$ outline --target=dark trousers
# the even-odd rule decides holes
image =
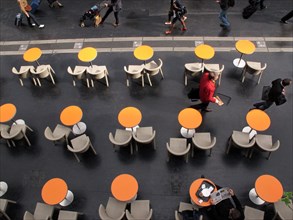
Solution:
[[[178,19],[181,23],[183,26],[183,22],[182,18],[183,20],[183,15],[187,13],[186,12],[182,10],[175,10],[175,16],[172,21],[172,24],[175,24]]]
[[[209,104],[209,102],[202,102],[202,103],[195,105],[189,106],[191,107],[199,110],[203,110],[202,111],[206,110]]]
[[[109,15],[112,11],[113,13],[113,7],[109,7],[102,19],[101,23],[103,23]],[[119,24],[119,19],[118,15],[119,11],[115,11],[117,12],[114,11],[114,16],[116,21],[115,20],[115,24],[119,25],[117,24]]]
[[[268,108],[273,105],[274,101],[266,100],[268,101],[264,101],[257,103],[255,103],[254,106],[258,109],[262,110],[266,110]]]
[[[29,16],[28,18],[26,15],[25,15],[27,19],[27,23],[28,21],[29,26],[34,26],[31,24],[35,23],[38,27],[39,25],[39,24],[36,19],[32,13],[28,12]]]
[[[283,21],[286,21],[293,17],[293,10],[290,11],[290,12],[280,19]]]

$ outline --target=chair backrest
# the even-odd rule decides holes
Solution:
[[[121,146],[125,146],[129,144],[132,138],[132,134],[131,131],[128,131],[120,129],[116,129],[115,136],[115,138],[111,132],[109,134],[109,139],[111,142],[113,144]]]
[[[158,74],[163,64],[162,60],[159,57],[159,61],[158,64],[154,61],[152,61],[149,63],[145,65],[145,69],[147,73],[153,76],[154,75]]]
[[[109,197],[106,207],[106,213],[111,217],[114,219],[121,219],[118,217],[121,217],[122,213],[124,216],[125,210],[127,203],[123,202],[121,202],[112,197]]]
[[[105,68],[103,68],[99,66],[98,66],[94,69],[90,67],[88,67],[87,71],[88,73],[93,75],[95,77],[93,78],[100,79],[101,79],[105,77],[106,75],[106,73]]]
[[[204,66],[200,63],[186,63],[185,66],[185,70],[186,70],[191,73],[199,73],[203,71]]]
[[[75,153],[81,153],[85,152],[89,149],[90,145],[90,141],[89,137],[84,134],[85,135],[82,135],[78,137],[71,140],[72,147],[69,145],[67,145],[68,150]]]
[[[152,127],[139,127],[133,135],[133,137],[137,142],[144,143],[148,143],[153,142],[151,141],[155,138],[156,132]]]
[[[258,75],[264,71],[266,69],[267,65],[266,62],[263,67],[261,67],[261,63],[260,62],[256,62],[248,61],[246,63],[245,72],[253,75]]]
[[[24,137],[23,130],[23,126],[21,125],[13,125],[10,130],[8,134],[8,131],[4,130],[2,130],[1,135],[4,139],[8,139],[9,141],[9,139],[18,140],[22,139]]]
[[[52,130],[48,127],[47,126],[44,132],[44,136],[47,137],[45,138],[51,141],[56,141],[62,139],[64,136],[64,134],[61,134],[57,136],[53,134]]]

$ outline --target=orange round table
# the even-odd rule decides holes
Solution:
[[[255,183],[255,188],[251,189],[249,193],[249,198],[250,196],[251,201],[258,205],[260,205],[264,203],[265,202],[273,203],[279,201],[283,195],[283,187],[279,180],[273,176],[269,175],[266,174],[258,177]]]
[[[144,62],[149,59],[152,58],[152,57],[154,53],[153,48],[147,45],[142,45],[140,46],[136,48],[135,48],[134,52],[134,56],[138,59],[144,61]]]
[[[251,128],[256,130],[259,131],[263,131],[267,130],[270,126],[271,122],[270,118],[267,113],[262,110],[256,109],[252,109],[254,110],[249,111],[246,116],[246,120],[248,124]]]
[[[215,52],[214,48],[209,45],[205,44],[201,44],[196,47],[195,47],[194,51],[195,55],[201,59],[203,64],[204,60],[208,60],[214,57],[215,53]]]
[[[135,200],[137,195],[138,189],[138,183],[136,179],[132,175],[126,174],[120,174],[122,175],[118,175],[112,182],[111,187],[111,191],[113,195],[117,200],[125,202],[129,202]]]
[[[241,53],[241,57],[233,60],[233,64],[237,67],[242,68],[245,66],[245,62],[242,58],[243,54],[250,54],[254,53],[255,49],[256,49],[254,44],[251,41],[247,40],[238,40],[235,45],[237,51]]]
[[[195,133],[195,129],[201,125],[202,121],[202,117],[201,113],[197,110],[192,108],[186,108],[182,110],[181,110],[179,114],[178,115],[178,120],[180,124],[182,127],[180,131],[183,137],[187,138],[191,138],[194,134]]]
[[[191,200],[192,203],[202,207],[210,206],[211,204],[210,198],[209,200],[205,202],[198,198],[196,194],[200,187],[203,181],[207,181],[213,185],[215,189],[216,192],[217,190],[215,185],[211,180],[204,178],[200,178],[196,180],[190,185],[190,187],[189,192]]]
[[[81,49],[78,54],[78,59],[82,61],[83,62],[89,62],[92,67],[92,63],[91,62],[97,57],[98,53],[96,49],[92,47],[87,47],[82,49]]]
[[[82,120],[83,113],[81,108],[77,106],[71,105],[73,106],[69,106],[63,109],[60,115],[60,120],[64,125],[69,126],[73,126],[73,133],[76,134],[81,134],[85,132],[86,130],[86,125],[84,122],[80,122],[81,118]]]
[[[54,205],[59,204],[63,206],[67,206],[73,202],[74,197],[72,192],[68,190],[68,187],[66,183],[63,179],[57,178],[53,178],[46,182],[43,187],[41,193],[42,198],[44,202],[50,205]]]
[[[39,58],[41,57],[42,53],[41,49],[36,47],[32,48],[31,48],[26,51],[25,52],[23,55],[23,59],[28,62],[35,62],[39,65],[40,65],[38,61]]]
[[[121,125],[126,128],[134,129],[134,127],[138,126],[138,125],[142,119],[142,115],[139,109],[138,109],[134,107],[126,107],[119,112],[118,116],[118,120]]]
[[[16,107],[15,105],[10,103],[7,103],[0,106],[0,122],[3,123],[9,121],[15,116],[16,112]]]

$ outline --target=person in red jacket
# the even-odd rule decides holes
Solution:
[[[214,98],[214,94],[216,87],[216,81],[218,78],[218,74],[217,74],[213,72],[205,72],[202,76],[200,80],[199,89],[199,97],[202,103],[198,106],[201,110],[202,111],[211,112],[212,110],[208,108],[207,108],[210,102],[216,103],[219,105],[223,104],[221,103],[222,102],[215,97]]]

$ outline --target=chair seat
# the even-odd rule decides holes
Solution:
[[[144,67],[144,65],[129,65],[128,68],[129,73],[130,72],[134,72],[138,73],[142,71]]]
[[[144,140],[149,140],[153,135],[153,128],[151,127],[139,127],[141,128],[137,128],[136,133],[137,140],[138,139],[143,141]]]
[[[61,136],[63,135],[67,136],[71,133],[71,129],[62,125],[58,124],[57,125],[54,130],[53,133],[53,135],[59,137],[57,136]]]
[[[244,212],[245,220],[263,220],[264,218],[264,211],[263,211],[247,206],[244,207]]]
[[[75,66],[73,73],[73,75],[79,75],[83,73],[87,70],[87,66]]]
[[[283,201],[279,201],[275,203],[274,204],[274,208],[276,213],[279,217],[279,218],[283,220],[287,220],[292,219],[293,215],[293,209],[292,200],[288,205],[288,207]]]
[[[260,70],[261,68],[261,64],[262,63],[258,62],[247,61],[246,63],[248,67],[249,67],[256,70]]]
[[[83,134],[83,135],[77,137],[71,140],[71,143],[74,150],[78,151],[82,151],[84,148],[89,146],[89,138],[85,135],[87,134]]]
[[[220,65],[218,64],[204,64],[206,70],[210,72],[216,72],[220,70]]]
[[[136,219],[144,219],[149,216],[150,212],[150,201],[148,200],[136,200],[131,203],[131,215]]]
[[[77,220],[78,218],[78,212],[70,211],[60,210],[58,217],[58,220]]]
[[[52,217],[54,210],[54,206],[48,205],[43,203],[39,203],[39,201],[36,206],[34,214],[34,218],[38,220],[39,219],[47,219],[48,217]]]
[[[193,72],[201,71],[202,69],[202,64],[200,63],[187,63],[186,62],[185,67],[188,71]]]
[[[211,137],[210,133],[195,133],[193,139],[192,139],[194,144],[199,148],[202,149],[209,149],[213,147]]]
[[[256,136],[256,142],[258,146],[265,149],[269,149],[272,148],[273,144],[272,137],[271,135],[263,135],[259,134],[257,135]]]
[[[244,148],[249,148],[253,146],[254,145],[250,143],[252,143],[249,137],[249,134],[247,133],[242,132],[238,131],[233,131],[232,138],[233,142],[238,145]]]
[[[129,140],[130,136],[132,136],[132,132],[130,131],[120,129],[116,129],[115,135],[114,137],[115,141],[123,143],[124,142],[128,140]]]
[[[148,69],[154,69],[159,67],[159,66],[155,61],[151,61],[151,62],[145,64],[145,68]]]
[[[94,65],[89,67],[88,68],[88,73],[92,75],[97,75],[103,73],[109,74],[108,73],[106,66],[102,66]]]
[[[182,154],[183,151],[184,153],[183,154],[185,154],[184,150],[185,151],[187,148],[187,140],[182,138],[171,138],[170,141],[170,148],[173,152],[174,153],[179,154],[177,155],[182,155]]]

